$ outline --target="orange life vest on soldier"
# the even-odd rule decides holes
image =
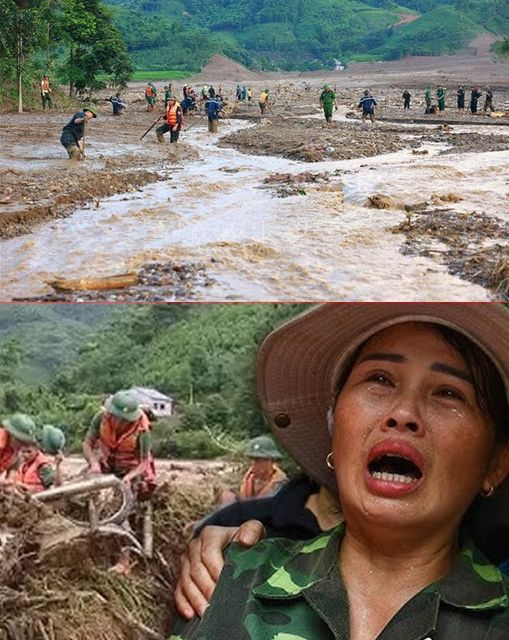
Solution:
[[[21,464],[16,472],[15,483],[24,485],[31,493],[35,493],[43,491],[46,487],[42,483],[38,472],[40,467],[46,464],[49,464],[49,461],[42,451],[39,451],[35,457],[30,461]]]
[[[8,431],[4,428],[0,426],[0,473],[9,470],[13,465],[16,459],[16,452],[13,448],[11,444],[10,435]]]
[[[137,466],[140,461],[138,451],[138,437],[140,433],[148,432],[150,428],[150,424],[146,415],[143,411],[140,418],[134,422],[129,424],[125,431],[121,434],[117,433],[117,429],[118,421],[112,416],[106,413],[103,416],[100,427],[100,434],[99,436],[101,447],[113,469],[127,472]]]
[[[154,91],[152,87],[151,86],[147,86],[145,90],[145,96],[148,97],[153,97],[154,95]]]
[[[180,106],[178,102],[174,102],[176,103],[172,106],[169,106],[166,113],[166,120],[169,127],[172,127],[178,124],[178,118],[177,113]]]

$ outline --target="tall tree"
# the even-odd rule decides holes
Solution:
[[[99,88],[104,85],[96,77],[102,73],[110,74],[114,84],[124,85],[134,71],[124,42],[120,34],[113,24],[111,12],[101,0],[62,0],[62,10],[59,22],[59,37],[67,46],[67,54],[60,70],[61,79],[68,83],[70,95],[87,88],[94,89]]]
[[[13,69],[16,80],[18,95],[18,112],[23,113],[23,86],[24,74],[31,55],[36,49],[41,47],[44,41],[44,15],[46,7],[43,3],[29,0],[3,0],[0,4],[0,22],[2,26],[0,33],[0,57],[3,67],[3,74],[8,76]]]

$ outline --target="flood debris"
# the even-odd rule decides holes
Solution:
[[[275,195],[280,198],[298,195],[307,195],[307,191],[304,187],[305,184],[323,184],[328,183],[330,178],[328,173],[322,172],[323,173],[306,171],[297,174],[285,173],[277,173],[271,174],[265,178],[263,186],[275,187]]]
[[[188,485],[164,481],[157,488],[153,497],[154,554],[151,560],[140,558],[128,576],[109,571],[123,541],[114,534],[107,534],[85,528],[78,529],[67,517],[65,512],[44,505],[31,495],[0,490],[0,640],[139,640],[143,638],[162,640],[168,635],[178,558],[189,538],[189,525],[209,512],[215,505],[218,489],[214,481],[198,482]],[[46,542],[63,530],[75,531],[49,546]]]
[[[461,213],[449,208],[432,208],[428,206],[419,209],[414,208],[408,212],[405,220],[392,229],[392,233],[403,233],[407,236],[402,248],[404,254],[430,257],[441,262],[446,266],[449,272],[462,278],[491,290],[497,300],[509,301],[509,224],[496,217],[474,211]]]
[[[367,198],[365,205],[366,207],[380,209],[389,209],[394,207],[394,202],[391,196],[385,194],[375,193]]]
[[[205,264],[183,261],[151,262],[142,265],[137,272],[100,277],[64,279],[58,278],[47,283],[54,289],[54,293],[32,298],[17,298],[16,301],[74,302],[93,301],[126,302],[156,302],[192,299],[199,296],[200,290],[210,286],[216,281],[208,275]]]

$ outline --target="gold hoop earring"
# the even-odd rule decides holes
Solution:
[[[493,495],[495,491],[495,488],[492,484],[487,492],[483,489],[481,492],[481,496],[484,498],[491,498]]]
[[[334,467],[333,458],[333,453],[332,451],[327,454],[325,461],[327,467],[332,470],[336,467]]]

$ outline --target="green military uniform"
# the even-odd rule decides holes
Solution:
[[[292,542],[281,538],[265,540],[248,550],[238,545],[230,545],[226,563],[209,606],[201,619],[196,618],[189,622],[178,621],[169,640],[349,640],[349,618],[347,593],[338,566],[338,552],[345,529],[343,524],[309,541]],[[440,640],[507,640],[509,636],[509,581],[466,539],[449,574],[441,580],[428,586],[403,606],[378,636],[378,640],[422,640],[429,638]]]
[[[428,86],[425,91],[425,95],[426,113],[429,113],[431,108],[432,100],[431,86]]]
[[[320,102],[323,108],[326,121],[329,122],[331,121],[333,113],[333,108],[335,104],[336,99],[336,95],[334,91],[326,84],[320,96]]]
[[[438,87],[436,94],[437,96],[439,109],[441,112],[445,110],[445,101],[446,91],[445,87]]]

